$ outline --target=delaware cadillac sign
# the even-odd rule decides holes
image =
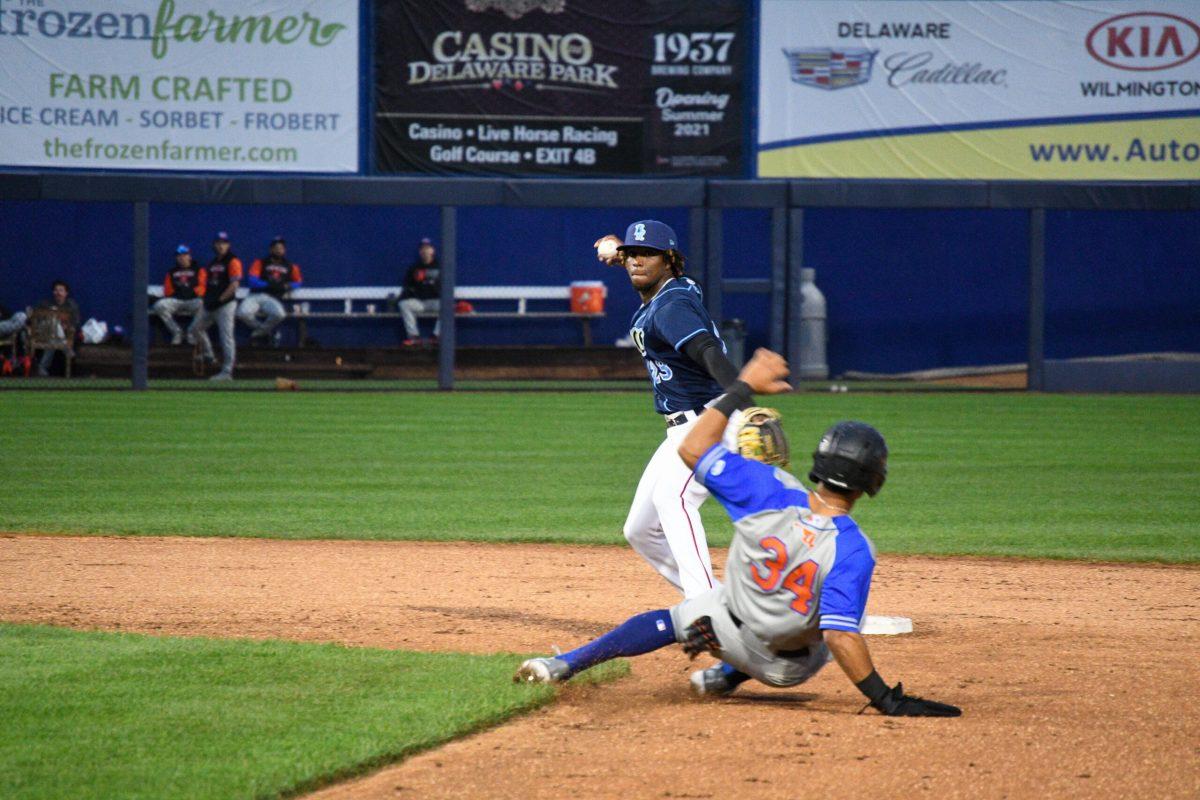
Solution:
[[[865,0],[760,0],[759,87],[756,164],[758,177],[1009,180],[1200,180],[1200,2],[1196,0],[1090,0],[1081,3],[1052,0]]]

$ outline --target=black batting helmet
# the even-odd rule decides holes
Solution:
[[[888,450],[885,440],[877,430],[866,423],[855,421],[843,421],[835,424],[824,433],[813,456],[813,466],[808,479],[839,489],[850,491],[861,490],[873,497],[881,488],[886,479]]]

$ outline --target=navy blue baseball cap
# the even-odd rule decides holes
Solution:
[[[618,246],[618,250],[629,247],[641,247],[663,251],[679,248],[678,238],[672,228],[661,221],[653,220],[642,220],[632,223],[627,229],[623,244]]]

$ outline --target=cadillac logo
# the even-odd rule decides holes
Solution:
[[[865,83],[870,79],[871,69],[877,51],[863,49],[795,48],[783,51],[789,63],[791,80],[799,84],[830,90],[845,88]]]
[[[564,13],[566,0],[466,0],[465,4],[468,10],[477,13],[488,11],[493,9],[503,13],[511,19],[515,20],[534,10],[540,10],[550,14]]]

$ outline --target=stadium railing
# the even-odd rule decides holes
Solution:
[[[350,286],[316,287],[306,286],[289,292],[284,300],[288,315],[285,321],[294,321],[298,328],[298,340],[301,347],[307,343],[307,323],[311,320],[357,320],[366,322],[399,319],[402,315],[397,311],[388,310],[388,304],[397,302],[402,292],[401,286]],[[455,301],[498,303],[516,302],[506,310],[474,310],[456,313],[458,318],[467,317],[478,320],[495,319],[574,319],[580,322],[584,346],[592,345],[591,321],[605,316],[604,312],[579,312],[560,307],[556,310],[530,308],[530,303],[549,301],[570,302],[571,286],[557,286],[456,286],[454,292]],[[155,299],[163,296],[162,286],[153,285],[148,288],[148,296]],[[247,288],[240,288],[237,293],[239,301],[251,294]],[[312,303],[337,305],[335,309],[312,308]],[[420,318],[436,318],[437,314],[419,313]]]

